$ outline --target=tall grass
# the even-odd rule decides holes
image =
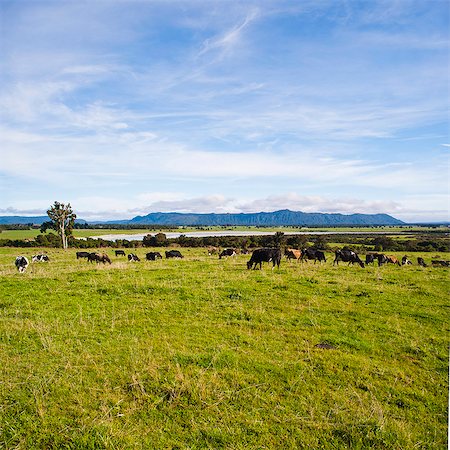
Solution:
[[[48,250],[51,263],[33,263],[24,274],[18,274],[13,265],[17,249],[0,249],[0,357],[0,448],[247,448],[348,448],[439,449],[447,447],[448,361],[448,268],[396,267],[367,268],[283,262],[279,270],[246,271],[246,255],[223,260],[207,256],[203,249],[182,249],[186,259],[128,264],[124,258],[114,258],[112,266],[94,265],[74,258],[75,251]]]

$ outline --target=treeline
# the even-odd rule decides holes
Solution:
[[[291,235],[278,232],[272,235],[258,236],[231,236],[189,237],[182,235],[177,238],[168,239],[164,233],[153,235],[148,234],[143,240],[139,241],[120,239],[113,241],[96,238],[76,239],[70,235],[68,240],[69,248],[126,248],[178,246],[183,247],[205,247],[209,246],[222,247],[245,248],[250,249],[260,247],[280,247],[303,248],[312,246],[322,250],[334,251],[341,244],[363,253],[369,251],[428,252],[445,252],[450,251],[448,239],[425,236],[420,236],[410,239],[397,239],[387,236],[345,235]],[[38,235],[35,240],[20,240],[0,239],[0,247],[38,247],[61,248],[61,239],[55,234],[49,233]]]

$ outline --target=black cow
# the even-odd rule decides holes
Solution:
[[[273,264],[272,271],[276,264],[279,269],[281,258],[281,250],[278,248],[263,248],[261,249],[257,249],[253,251],[251,258],[247,263],[247,268],[250,269],[253,267],[253,269],[256,269],[258,263],[260,270],[262,267],[262,262],[271,262],[271,260]]]
[[[91,253],[87,252],[83,251],[84,252],[76,252],[77,259],[84,258],[88,258],[90,254]]]
[[[302,263],[305,259],[308,260],[314,260],[314,264],[316,261],[323,262],[321,261],[326,262],[326,260],[324,252],[313,248],[309,248],[307,249],[303,249],[302,252],[301,259]]]
[[[348,265],[352,264],[357,263],[363,268],[366,266],[364,264],[359,257],[354,251],[346,249],[341,249],[343,250],[337,250],[335,253],[335,259],[332,265],[336,264],[337,266],[339,261],[347,262],[349,263]]]
[[[90,262],[94,262],[99,263],[101,262],[105,264],[107,261],[110,265],[111,263],[111,261],[109,257],[104,253],[100,254],[100,253],[91,252],[93,253],[89,253],[88,257],[88,261]]]
[[[418,265],[423,267],[427,267],[427,265],[422,257],[418,257],[417,259]]]
[[[154,261],[158,259],[162,259],[162,255],[158,252],[150,252],[146,254],[146,259],[152,261]]]
[[[225,249],[220,253],[219,258],[220,260],[223,257],[235,256],[236,254],[236,250],[232,248],[229,248]]]
[[[444,267],[449,267],[450,265],[450,261],[444,260],[432,260],[431,262],[432,266],[437,267],[441,266]]]
[[[44,254],[40,254],[32,256],[32,262],[49,262],[49,258],[48,255]]]
[[[171,251],[166,251],[165,254],[166,258],[183,258],[183,255],[179,252],[181,251],[175,250],[169,250]]]
[[[132,253],[128,254],[128,261],[131,262],[136,262],[140,261],[139,257],[135,254]]]
[[[21,256],[16,257],[15,264],[15,265],[17,269],[20,273],[24,273],[26,270],[29,264],[29,263],[28,259],[24,256],[21,255]]]
[[[375,253],[369,253],[371,254],[367,254],[365,258],[365,265],[370,264],[374,263],[374,262],[377,258],[377,254]]]
[[[123,250],[115,250],[115,256],[125,256],[125,251]]]

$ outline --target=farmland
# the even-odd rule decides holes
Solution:
[[[208,256],[203,248],[183,248],[184,260],[162,260],[130,264],[107,249],[112,265],[93,265],[75,258],[75,250],[46,249],[51,263],[32,263],[25,274],[18,274],[12,263],[19,252],[28,256],[40,250],[0,248],[0,355],[2,363],[0,374],[0,448],[266,448],[344,448],[441,449],[447,447],[448,399],[448,348],[449,328],[448,269],[415,266],[354,267],[343,264],[333,268],[330,252],[326,264],[283,262],[280,269],[246,270],[247,254],[224,260]],[[429,262],[434,253],[408,254],[415,264],[417,255]],[[136,249],[141,258],[149,249]],[[449,254],[439,253],[440,259],[449,259]]]

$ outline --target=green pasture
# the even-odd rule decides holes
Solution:
[[[107,249],[112,265],[96,265],[75,258],[75,250],[47,250],[50,263],[32,263],[25,274],[19,274],[13,265],[16,254],[33,255],[40,250],[0,248],[0,449],[344,449],[447,449],[448,400],[449,298],[449,269],[413,266],[353,267],[342,263],[333,268],[330,252],[325,264],[282,262],[280,269],[246,270],[247,254],[221,260],[216,256],[208,257],[204,249],[180,249],[185,259],[131,262]],[[415,264],[416,257],[450,259],[450,254],[432,255],[425,253],[408,255]],[[136,249],[137,253],[143,260],[145,249]]]

